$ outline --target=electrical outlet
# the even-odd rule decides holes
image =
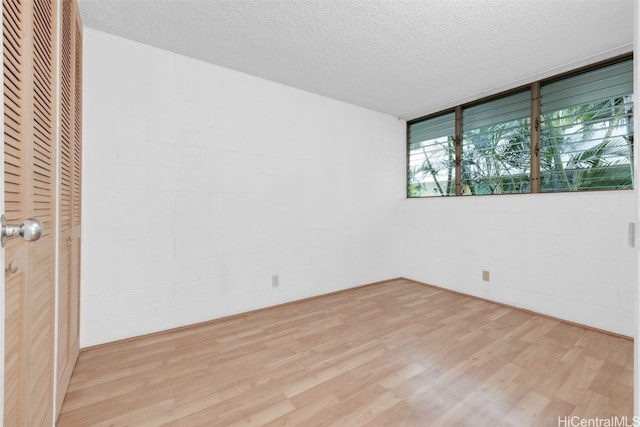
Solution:
[[[272,287],[278,287],[279,285],[279,275],[273,275],[272,278]]]
[[[483,270],[482,273],[482,280],[488,282],[490,281],[490,272],[486,270]]]

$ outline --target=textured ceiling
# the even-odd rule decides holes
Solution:
[[[633,0],[207,0],[79,0],[83,25],[287,85],[403,118],[413,118],[579,66],[630,51],[633,45]]]

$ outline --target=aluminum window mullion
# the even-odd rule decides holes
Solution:
[[[455,109],[455,196],[459,196],[462,195],[462,124],[462,107],[458,105]]]
[[[531,155],[530,178],[530,193],[540,193],[540,107],[540,82],[538,81],[531,84],[531,131],[530,135],[531,141]]]

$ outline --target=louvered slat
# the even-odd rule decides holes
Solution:
[[[54,137],[54,84],[53,29],[54,3],[49,0],[34,0],[34,32],[36,40],[34,47],[34,89],[33,96],[34,114],[32,172],[34,173],[34,179],[33,196],[35,204],[34,209],[37,216],[43,223],[45,233],[52,233],[54,229],[53,224],[55,212],[54,196],[54,152],[55,148]]]
[[[73,173],[73,225],[79,228],[81,221],[81,199],[82,143],[82,27],[78,19],[76,20],[75,37],[75,48],[74,97],[75,95],[74,105],[75,109],[74,114],[74,128]]]
[[[61,44],[60,73],[61,73],[60,92],[61,99],[60,110],[60,138],[59,142],[60,162],[59,204],[60,226],[61,232],[67,232],[71,227],[71,210],[72,140],[72,113],[71,72],[72,68],[71,45],[71,4],[67,1],[63,1],[62,6],[62,12],[61,33],[62,37]]]
[[[32,8],[32,21],[33,44],[32,57],[31,116],[30,123],[31,143],[28,169],[30,173],[29,197],[32,215],[42,220],[44,231],[41,245],[52,248],[48,251],[34,252],[31,264],[31,281],[34,290],[31,294],[31,312],[29,324],[30,347],[29,393],[33,403],[28,406],[28,425],[50,424],[52,420],[53,396],[53,357],[54,295],[52,285],[55,275],[54,235],[55,231],[55,149],[55,58],[53,54],[55,39],[55,3],[50,0],[33,0],[29,2]]]
[[[21,37],[23,30],[23,22],[22,3],[14,1],[3,1],[3,39],[4,53],[3,57],[4,73],[4,114],[5,164],[5,181],[10,184],[6,191],[11,195],[5,202],[5,213],[8,221],[19,221],[23,214],[21,205],[23,192],[20,172],[23,155],[22,151],[23,97],[22,92],[23,76],[23,41]]]

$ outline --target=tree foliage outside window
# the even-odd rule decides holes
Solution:
[[[463,183],[463,194],[469,195],[476,194],[492,194],[529,192],[530,145],[529,118],[472,130],[464,133],[462,169]]]
[[[633,140],[632,103],[621,97],[577,107],[572,107],[543,115],[541,145],[541,191],[576,191],[618,189],[633,189]]]
[[[462,110],[463,125],[462,162],[462,195],[480,194],[493,194],[529,192],[529,174],[531,162],[530,107],[530,91],[524,91],[474,106]]]
[[[411,158],[410,169],[410,193],[412,197],[419,197],[451,195],[455,195],[455,148],[453,136],[448,136],[431,140],[425,141],[423,145],[413,151]]]

